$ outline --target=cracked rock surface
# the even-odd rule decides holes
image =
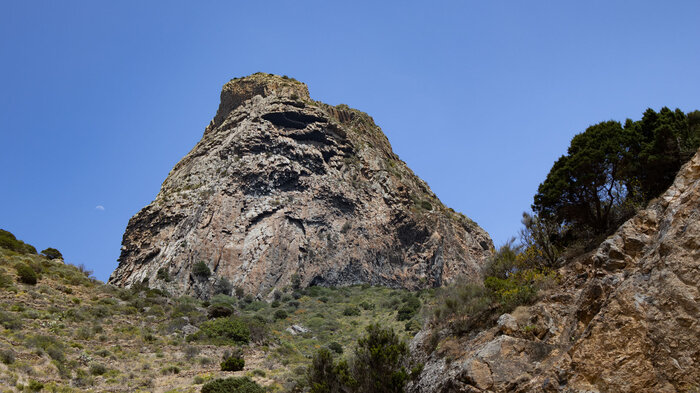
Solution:
[[[253,295],[268,296],[273,289],[287,286],[297,276],[300,285],[347,285],[363,283],[415,289],[442,285],[461,276],[478,280],[481,263],[491,254],[492,242],[487,233],[467,217],[445,207],[426,185],[393,153],[387,138],[368,115],[341,105],[334,107],[310,99],[306,85],[291,79],[267,74],[256,74],[229,82],[223,87],[219,109],[200,142],[170,172],[155,200],[130,219],[123,239],[119,265],[108,282],[125,287],[147,280],[149,287],[206,298],[222,288],[223,279]],[[193,275],[193,266],[202,260],[213,273],[209,277]]]
[[[672,186],[662,195],[624,224],[594,251],[560,269],[562,281],[559,287],[547,293],[534,305],[517,309],[501,317],[497,326],[479,333],[475,337],[449,338],[440,343],[436,351],[429,351],[429,332],[425,330],[418,334],[412,343],[412,353],[425,365],[419,379],[410,386],[409,393],[443,392],[700,392],[700,151],[679,172]]]

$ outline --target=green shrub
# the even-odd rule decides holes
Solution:
[[[0,311],[0,325],[9,330],[17,330],[22,328],[22,322],[18,317],[13,314],[8,312]]]
[[[52,248],[48,248],[41,251],[41,254],[51,260],[58,259],[63,259],[63,257],[59,250]]]
[[[361,392],[402,392],[409,377],[403,365],[407,363],[408,349],[407,345],[401,341],[392,329],[385,329],[376,324],[371,324],[366,329],[366,335],[359,340],[355,352],[355,365],[354,376]]]
[[[260,316],[256,316],[252,317],[242,317],[241,320],[247,325],[250,332],[250,341],[257,343],[261,343],[265,341],[269,333],[267,320]]]
[[[348,316],[359,316],[361,313],[360,309],[358,307],[354,306],[347,306],[343,311],[343,315]]]
[[[194,334],[194,339],[207,338],[217,344],[240,343],[248,343],[250,339],[250,331],[247,325],[239,319],[235,318],[219,318],[202,323],[200,327],[200,331]]]
[[[286,319],[288,316],[287,312],[285,310],[279,309],[275,311],[274,316],[275,319]]]
[[[106,366],[103,365],[98,363],[94,363],[90,365],[89,369],[89,373],[94,376],[106,374],[107,370]]]
[[[156,279],[160,280],[167,282],[171,282],[171,278],[168,270],[167,267],[161,267],[157,272]]]
[[[65,354],[63,346],[51,345],[46,348],[46,352],[49,356],[49,357],[58,362],[64,362],[65,360]]]
[[[213,290],[214,294],[218,294],[231,295],[231,294],[233,290],[233,286],[230,281],[226,278],[224,277],[220,277],[215,283],[213,287]]]
[[[36,249],[32,246],[23,242],[23,241],[17,239],[11,232],[4,230],[0,229],[0,248],[4,248],[22,254],[37,254]]]
[[[235,288],[234,286],[234,293],[236,297],[240,299],[244,297],[244,289],[241,287],[236,286]]]
[[[208,318],[211,319],[219,318],[228,317],[232,315],[234,310],[230,306],[222,304],[217,304],[215,305],[211,305],[208,309]]]
[[[359,305],[362,309],[367,310],[374,310],[375,308],[375,304],[367,301],[364,301],[359,304]]]
[[[310,393],[323,393],[340,392],[344,390],[344,381],[342,381],[331,353],[328,349],[321,348],[313,356],[311,365],[307,368],[306,378]]]
[[[46,351],[51,357],[55,356],[58,358],[54,360],[63,360],[64,354],[63,356],[64,347],[63,343],[53,336],[45,335],[41,335],[29,336],[26,340],[28,345],[32,347]]]
[[[12,286],[12,280],[10,276],[6,274],[5,270],[0,268],[0,288],[5,289],[11,288]]]
[[[19,263],[15,266],[18,276],[18,281],[22,283],[30,285],[34,285],[37,283],[38,277],[37,273],[28,265],[24,263]]]
[[[411,319],[417,313],[421,306],[420,300],[416,296],[408,295],[403,298],[403,305],[399,309],[397,313],[397,321],[403,321]]]
[[[297,274],[296,273],[291,276],[291,280],[290,280],[292,288],[296,290],[300,289],[301,285],[301,277]]]
[[[343,352],[343,346],[337,342],[334,341],[329,344],[328,347],[330,350],[338,354],[342,354]]]
[[[193,267],[192,272],[196,277],[203,279],[209,278],[211,275],[211,271],[210,269],[204,261],[200,261],[196,263],[195,263]]]
[[[253,381],[246,377],[239,378],[231,377],[233,378],[221,379],[217,379],[206,384],[201,388],[201,393],[264,393],[265,391],[263,388]]]
[[[10,349],[4,349],[0,350],[0,362],[7,365],[14,363],[15,359],[15,352]]]
[[[244,358],[233,355],[232,356],[226,357],[220,365],[221,367],[221,371],[238,371],[243,370],[245,363]]]
[[[35,380],[30,380],[27,386],[26,387],[29,391],[34,392],[40,392],[44,387],[43,383],[39,382]]]
[[[164,375],[170,375],[179,374],[180,372],[180,368],[174,365],[169,365],[171,366],[167,366],[162,369],[161,370],[161,374]]]

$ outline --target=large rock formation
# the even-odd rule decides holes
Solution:
[[[425,364],[420,379],[411,385],[411,392],[700,392],[700,151],[679,172],[673,185],[659,198],[623,225],[595,251],[580,258],[561,269],[562,284],[531,307],[519,307],[511,314],[500,316],[498,325],[473,337],[449,338],[439,344],[436,351],[431,351],[427,331],[420,333],[412,344],[415,353]]]
[[[480,263],[490,252],[492,243],[487,233],[466,217],[445,207],[431,191],[392,151],[388,140],[369,116],[344,105],[333,107],[310,99],[306,85],[292,79],[265,74],[256,74],[227,83],[223,88],[219,109],[200,142],[170,172],[155,200],[131,219],[124,235],[119,265],[108,282],[123,287],[148,280],[149,286],[162,288],[177,294],[189,293],[201,297],[210,296],[224,279],[250,293],[266,296],[272,288],[289,285],[293,277],[302,285],[343,285],[366,283],[413,289],[440,285],[459,276],[478,277]],[[193,274],[193,266],[202,260],[213,273],[210,277]]]

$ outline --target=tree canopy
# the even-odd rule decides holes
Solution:
[[[604,234],[631,216],[637,208],[642,206],[668,188],[682,164],[694,154],[700,144],[700,112],[696,111],[687,115],[678,109],[672,111],[665,107],[658,113],[651,109],[647,110],[640,121],[627,120],[624,125],[616,121],[606,121],[593,125],[573,138],[567,152],[555,162],[546,179],[539,187],[532,208],[539,219],[550,221],[578,232]]]

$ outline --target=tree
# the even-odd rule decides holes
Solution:
[[[677,109],[673,111],[665,107],[658,113],[651,109],[647,110],[640,121],[626,120],[624,127],[617,121],[602,122],[592,126],[573,138],[567,152],[555,162],[546,179],[539,187],[532,206],[536,219],[533,228],[547,232],[568,230],[568,239],[585,238],[589,232],[595,235],[605,234],[616,227],[642,207],[669,187],[682,164],[694,154],[700,144],[700,113],[694,111],[688,115]],[[541,239],[534,239],[530,241],[539,242],[543,251],[554,251]],[[546,224],[547,228],[536,228],[539,223]],[[551,261],[552,255],[545,255]]]
[[[307,381],[310,388],[309,393],[335,393],[341,391],[341,384],[335,369],[335,364],[331,352],[325,348],[321,348],[313,355],[312,363],[307,372]]]
[[[408,349],[405,343],[401,341],[392,329],[385,329],[376,324],[371,324],[366,328],[367,334],[358,340],[358,344],[355,351],[354,374],[358,384],[358,391],[365,392],[387,393],[402,392],[409,376],[404,367],[408,353]]]
[[[539,216],[555,220],[558,224],[571,223],[577,226],[588,227],[597,233],[606,232],[614,218],[615,208],[626,195],[624,176],[624,164],[627,157],[625,135],[619,122],[607,121],[590,127],[583,133],[577,135],[573,138],[567,154],[556,161],[545,181],[539,187],[534,199],[533,209]]]
[[[63,259],[63,257],[61,253],[57,249],[53,248],[48,248],[42,251],[41,250],[41,254],[51,260],[56,259]]]

